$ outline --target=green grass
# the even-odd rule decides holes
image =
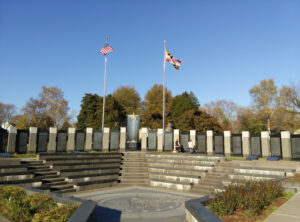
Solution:
[[[245,157],[233,156],[227,156],[229,157],[225,157],[225,161],[229,161],[228,162],[235,160],[246,160],[246,158]]]
[[[37,154],[12,154],[14,155],[10,158],[32,158],[36,159],[37,158]]]

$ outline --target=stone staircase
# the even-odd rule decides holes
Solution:
[[[149,178],[148,167],[147,159],[144,152],[124,152],[123,154],[123,158],[121,167],[121,171],[119,179],[119,186],[150,186],[150,182]]]
[[[193,187],[199,187],[199,183],[203,185],[202,181],[214,170],[216,164],[224,160],[224,157],[211,157],[198,155],[184,154],[147,154],[149,170],[150,185],[154,187],[159,187],[178,190],[191,191]],[[195,192],[199,192],[199,190],[194,189]]]
[[[238,164],[230,162],[218,162],[220,163],[216,163],[214,169],[207,174],[199,184],[194,184],[194,185],[190,191],[196,193],[212,195],[214,195],[215,191],[222,187],[222,181],[226,178],[227,178],[230,173],[234,172],[234,169]]]
[[[42,182],[41,186],[39,188],[43,190],[48,190],[54,192],[60,193],[75,192],[74,184],[67,182],[65,178],[61,176],[60,176],[58,171],[52,170],[49,164],[45,164],[42,160],[23,160],[25,161],[21,161],[22,165],[26,166],[29,171],[33,171],[35,175],[35,177],[37,177],[41,178]]]

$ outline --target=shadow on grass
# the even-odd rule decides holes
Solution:
[[[102,221],[109,222],[120,222],[121,220],[121,214],[122,212],[118,210],[104,207],[100,206],[97,206],[96,210],[96,221],[98,222]]]

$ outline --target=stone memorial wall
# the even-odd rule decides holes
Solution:
[[[171,132],[165,131],[164,136],[164,151],[172,151],[173,149],[173,133]]]
[[[250,142],[251,146],[251,150],[250,154],[253,155],[261,157],[262,156],[261,145],[261,137],[258,135],[253,135],[252,137],[251,135]]]
[[[180,139],[180,143],[187,152],[188,150],[188,142],[190,137],[196,148],[195,150],[197,154],[218,155],[224,155],[228,156],[233,155],[243,156],[254,155],[261,157],[278,157],[287,160],[300,160],[300,135],[292,135],[287,131],[283,131],[279,134],[270,134],[265,130],[259,135],[252,135],[247,131],[243,131],[243,134],[233,134],[229,131],[225,131],[225,138],[223,133],[213,133],[213,131],[208,131],[205,133],[196,132],[192,130],[188,132],[181,132],[177,128],[172,131],[165,131],[164,146],[162,146],[162,129],[159,129],[161,133],[155,130],[150,130],[144,127],[144,134],[138,139],[140,143],[144,144],[142,151],[154,151],[158,150],[166,152],[173,152],[174,146],[174,139]],[[99,130],[94,130],[90,128],[86,130],[78,130],[69,127],[68,131],[64,130],[58,130],[52,127],[50,131],[38,129],[30,126],[30,130],[18,130],[11,126],[8,131],[0,131],[0,152],[19,153],[32,153],[47,152],[51,153],[58,152],[71,152],[75,150],[82,152],[93,150],[100,151],[115,151],[124,152],[126,142],[126,130],[123,134],[123,148],[121,148],[121,137],[120,130],[112,130],[105,128],[104,134]],[[140,149],[134,149],[135,152]]]
[[[291,143],[292,155],[292,159],[299,160],[300,160],[300,135],[291,135]]]
[[[116,151],[120,148],[119,147],[120,131],[118,130],[111,130],[110,139],[110,150],[112,151]]]
[[[180,135],[180,142],[186,152],[190,151],[189,150],[188,148],[189,136],[189,132],[182,132]]]
[[[197,136],[197,144],[196,148],[199,153],[207,153],[206,150],[206,135],[202,133],[197,133],[196,138]]]
[[[222,134],[217,134],[215,135],[214,136],[214,150],[215,154],[224,155],[224,135]]]
[[[29,132],[28,130],[17,130],[16,143],[16,149],[15,149],[17,153],[27,153],[27,148]]]
[[[282,156],[281,147],[281,139],[280,134],[273,134],[275,135],[270,135],[270,144],[271,156],[274,157],[280,157]]]
[[[59,130],[57,133],[57,137],[56,152],[66,152],[67,135],[67,131],[65,130]]]
[[[85,140],[85,131],[81,130],[76,130],[75,141],[75,150],[79,151],[83,151],[84,150]]]
[[[0,153],[4,153],[7,145],[8,135],[8,134],[7,130],[0,128]]]
[[[47,148],[49,140],[49,132],[48,130],[44,130],[40,129],[38,130],[37,139],[37,152],[47,152]]]
[[[242,135],[240,134],[232,134],[232,143],[231,141],[232,146],[232,150],[231,150],[233,155],[236,155],[241,156],[242,154]]]
[[[103,141],[103,137],[102,130],[93,130],[93,144],[92,149],[97,151],[101,151],[102,149]]]
[[[156,151],[157,149],[157,134],[156,130],[149,130],[148,133],[148,143],[147,143],[148,145],[147,150],[152,151]]]

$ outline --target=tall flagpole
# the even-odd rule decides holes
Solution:
[[[105,114],[104,116],[105,110],[105,105],[106,89],[106,79],[107,63],[107,54],[105,54],[105,65],[104,80],[104,88],[103,103],[102,118],[102,135],[104,135],[104,118]],[[106,37],[106,44],[108,44],[108,37]]]
[[[164,142],[165,126],[165,75],[166,59],[166,40],[164,40],[164,56],[163,71],[163,136],[162,140],[163,150],[164,148]]]

